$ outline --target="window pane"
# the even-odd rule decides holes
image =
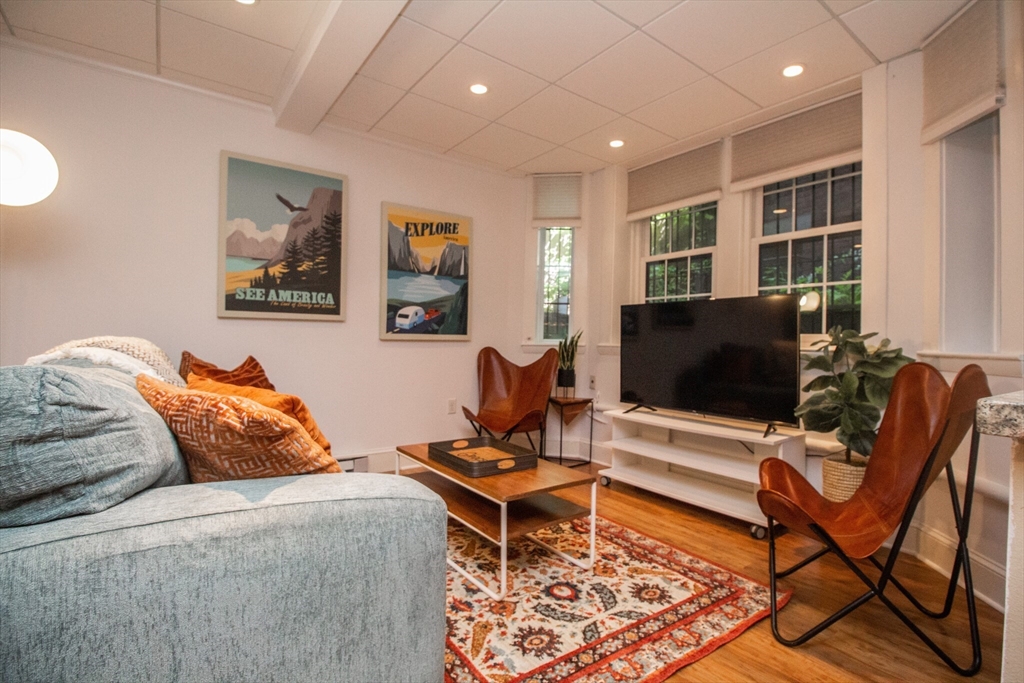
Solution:
[[[656,262],[651,262],[647,264],[647,277],[646,294],[647,298],[664,296],[665,288],[665,261],[658,261]]]
[[[861,279],[861,231],[857,230],[828,236],[828,246],[829,262],[828,279],[832,282],[848,281]]]
[[[670,297],[683,295],[687,294],[687,285],[688,275],[687,271],[689,258],[682,258],[669,260],[666,265],[666,285],[665,294]]]
[[[822,328],[823,312],[823,307],[820,302],[817,309],[813,311],[800,311],[800,334],[820,334],[826,331]],[[804,294],[810,292],[816,292],[819,296],[819,302],[824,301],[824,293],[822,288],[808,288],[793,288],[794,293]]]
[[[705,294],[710,294],[712,291],[712,259],[711,255],[704,255],[700,256],[696,256],[690,259],[690,295]]]
[[[763,204],[763,235],[769,235],[791,232],[792,192],[781,192],[783,193],[765,194]]]
[[[827,328],[831,329],[836,325],[840,325],[845,329],[860,330],[861,294],[861,284],[848,284],[846,285],[836,285],[827,287]]]
[[[568,304],[546,304],[544,312],[544,339],[561,339],[567,337],[569,326]]]
[[[674,221],[670,245],[670,251],[680,251],[687,250],[692,248],[692,213],[687,209],[683,209],[672,213]]]
[[[651,218],[650,254],[655,255],[668,252],[669,248],[669,235],[667,214],[660,214]]]
[[[715,246],[716,240],[717,204],[713,204],[708,207],[701,208],[694,211],[694,247],[698,248]]]
[[[796,188],[796,230],[802,230],[827,225],[827,194],[828,188],[825,183],[814,184]]]
[[[759,262],[759,287],[784,286],[788,284],[788,242],[760,245]]]
[[[855,175],[832,181],[832,224],[837,224],[861,220],[861,175]]]
[[[573,229],[565,227],[545,228],[541,233],[541,257],[544,261],[541,265],[542,280],[541,287],[541,323],[543,339],[562,339],[568,331],[571,287]]]
[[[784,294],[788,293],[787,288],[776,288],[774,289],[763,289],[758,291],[758,296],[768,296],[778,294]]]
[[[833,177],[850,174],[854,172],[855,164],[850,164],[841,166],[832,169],[832,173]],[[859,163],[855,165],[859,167]]]
[[[793,240],[792,257],[793,261],[792,274],[792,284],[802,284],[824,282],[824,250],[825,242],[822,237]]]

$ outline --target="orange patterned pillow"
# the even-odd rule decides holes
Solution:
[[[187,380],[190,373],[227,384],[239,386],[251,386],[265,389],[274,390],[275,386],[271,383],[259,362],[251,354],[239,366],[232,370],[224,370],[213,364],[202,360],[187,351],[183,351],[179,371],[183,379]]]
[[[229,396],[179,388],[141,373],[136,379],[136,385],[143,397],[163,418],[176,437],[186,460],[192,481],[196,483],[227,480],[260,478],[312,473],[341,472],[340,465],[312,440],[300,424],[292,418],[243,397]]]
[[[188,377],[188,389],[230,396],[238,396],[250,399],[264,406],[281,412],[297,420],[316,443],[329,455],[331,451],[330,443],[323,435],[307,407],[299,397],[256,387],[238,386],[201,377],[192,372]]]

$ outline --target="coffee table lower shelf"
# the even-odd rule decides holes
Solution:
[[[507,567],[507,555],[508,541],[556,524],[590,516],[589,555],[585,560],[581,560],[553,547],[534,537],[527,536],[531,541],[583,569],[590,570],[595,562],[596,528],[596,481],[585,481],[575,483],[590,483],[591,503],[589,509],[547,492],[532,493],[510,500],[496,500],[468,488],[469,482],[461,483],[432,469],[405,475],[420,482],[442,497],[446,503],[449,516],[500,546],[500,590],[496,593],[450,558],[446,560],[449,565],[492,599],[501,600],[508,594]],[[399,461],[403,452],[396,453],[396,473],[400,472]],[[438,466],[414,457],[429,468]]]

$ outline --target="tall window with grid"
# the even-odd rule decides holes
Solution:
[[[651,216],[650,220],[647,255],[643,258],[643,271],[645,275],[645,302],[679,301],[710,298],[712,294],[712,269],[713,253],[716,242],[717,214],[717,201]]]
[[[857,162],[767,185],[762,188],[762,233],[757,239],[758,294],[765,295],[783,293],[818,293],[821,303],[816,311],[804,311],[801,315],[801,333],[820,334],[836,325],[859,330],[861,309],[861,163]]]
[[[560,340],[566,338],[570,331],[571,298],[573,247],[573,227],[548,227],[539,230],[539,281],[538,286],[540,319],[539,323],[541,340]]]

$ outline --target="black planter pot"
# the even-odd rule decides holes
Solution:
[[[561,388],[575,388],[576,378],[575,369],[563,369],[559,368],[557,372],[557,386]]]

